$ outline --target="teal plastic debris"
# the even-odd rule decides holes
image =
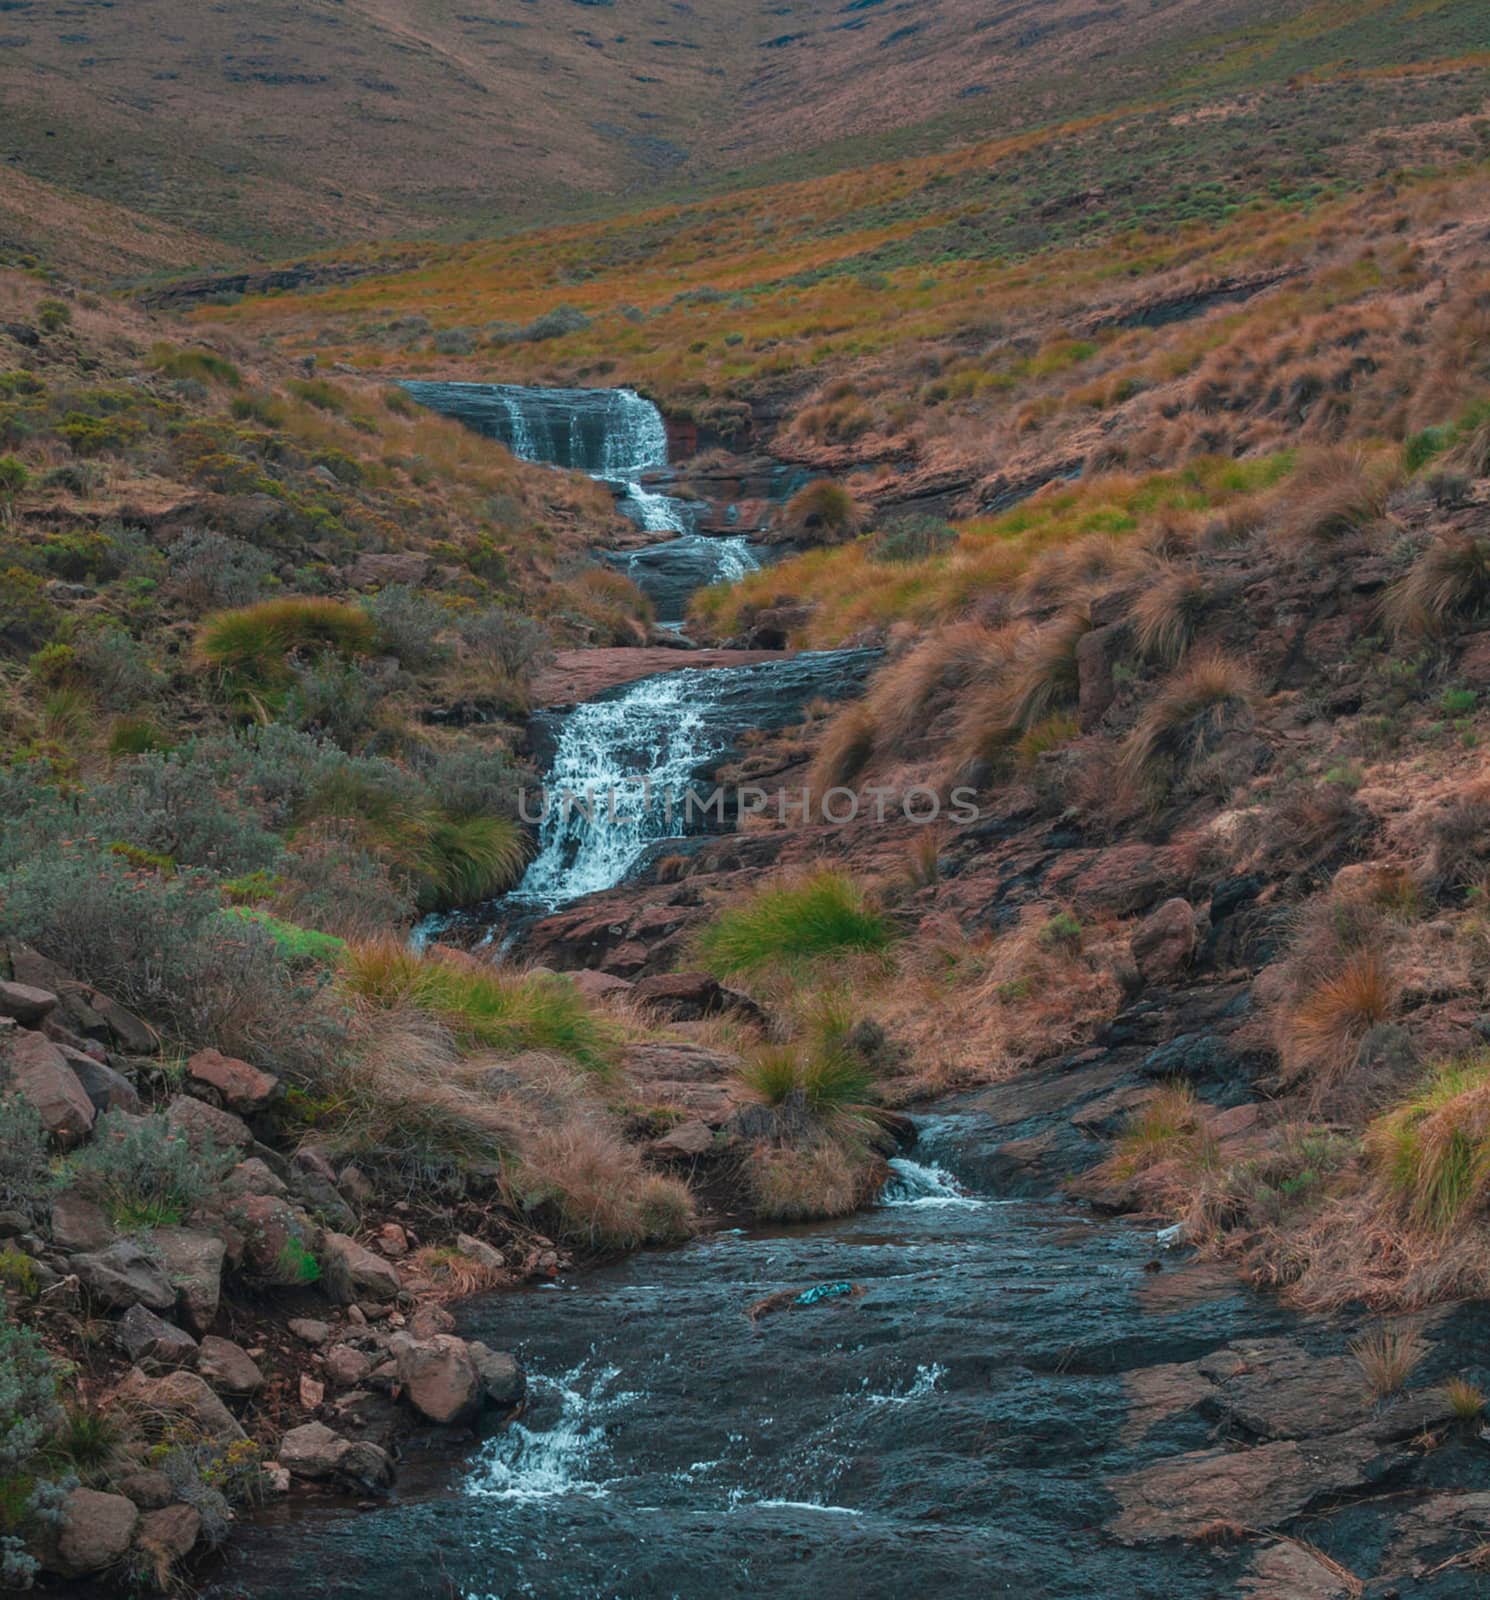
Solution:
[[[825,1300],[850,1296],[854,1291],[854,1286],[851,1282],[842,1281],[816,1285],[799,1293],[793,1303],[799,1306],[810,1306]]]

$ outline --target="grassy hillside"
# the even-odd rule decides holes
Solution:
[[[1117,0],[1098,8],[1071,0],[990,8],[959,0],[913,6],[893,0],[800,0],[627,8],[553,0],[479,8],[433,0],[397,7],[375,0],[312,8],[282,2],[182,9],[157,0],[123,8],[94,7],[81,23],[65,8],[23,0],[7,9],[0,70],[10,164],[27,178],[146,214],[204,242],[198,262],[444,230],[471,237],[634,197],[845,168],[1186,96],[1213,99],[1306,74],[1444,59],[1484,47],[1468,0],[1227,0]],[[46,222],[26,218],[8,243],[34,250]],[[110,278],[138,269],[99,251],[91,266]]]

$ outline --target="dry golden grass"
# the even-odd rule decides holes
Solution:
[[[427,1246],[416,1251],[410,1258],[410,1264],[435,1286],[435,1297],[442,1300],[458,1300],[491,1289],[505,1280],[502,1271],[465,1254],[453,1246]]]
[[[1275,501],[1272,520],[1272,535],[1282,547],[1301,551],[1340,541],[1369,527],[1383,515],[1388,497],[1400,474],[1395,463],[1384,456],[1374,457],[1358,446],[1318,450],[1305,457],[1292,480]]]
[[[815,796],[821,796],[830,790],[852,784],[866,768],[874,755],[878,730],[873,711],[862,702],[848,707],[831,720],[816,749],[808,774],[808,786]]]
[[[589,1249],[607,1251],[687,1238],[694,1226],[694,1206],[690,1191],[680,1180],[647,1171],[637,1150],[597,1118],[543,1125],[523,1139],[515,1172],[507,1180],[515,1203],[541,1219],[568,1242]]]
[[[1248,727],[1260,693],[1250,669],[1241,661],[1215,650],[1196,654],[1168,678],[1143,713],[1119,755],[1120,771],[1137,787],[1165,778],[1184,781],[1224,739]]]
[[[1210,597],[1209,588],[1201,574],[1193,568],[1169,562],[1147,576],[1134,601],[1131,616],[1135,643],[1141,655],[1151,661],[1173,666],[1184,655],[1204,615]]]
[[[1361,1368],[1370,1395],[1377,1399],[1387,1398],[1401,1391],[1412,1373],[1428,1353],[1427,1346],[1417,1329],[1384,1326],[1352,1342],[1351,1350]]]
[[[1389,628],[1399,637],[1434,637],[1481,614],[1490,600],[1490,537],[1458,531],[1441,532],[1420,554],[1409,573],[1392,587],[1383,601],[1382,614]]]
[[[798,1222],[845,1216],[869,1202],[883,1180],[883,1164],[860,1143],[851,1139],[826,1137],[810,1145],[757,1145],[746,1155],[744,1173],[747,1189],[754,1212],[765,1221]]]
[[[1472,1381],[1462,1376],[1455,1376],[1446,1380],[1442,1386],[1445,1399],[1456,1419],[1466,1423],[1474,1422],[1483,1416],[1487,1403],[1485,1392]]]
[[[1396,1003],[1397,985],[1384,954],[1375,948],[1363,948],[1348,954],[1337,969],[1308,983],[1293,1005],[1280,1014],[1273,1032],[1285,1073],[1290,1079],[1307,1079],[1316,1099],[1334,1088],[1352,1065],[1361,1042],[1370,1029],[1390,1018]]]

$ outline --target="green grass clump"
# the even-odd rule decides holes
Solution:
[[[1417,1222],[1445,1231],[1484,1202],[1490,1191],[1490,1055],[1439,1064],[1415,1094],[1375,1121],[1367,1131],[1366,1148],[1389,1187],[1405,1201]]]
[[[241,387],[241,376],[236,365],[206,348],[181,349],[162,343],[152,349],[152,363],[157,371],[173,379],[188,379],[204,382],[217,382],[234,389]]]
[[[226,916],[254,923],[268,933],[285,956],[292,961],[315,961],[335,965],[347,950],[345,941],[337,937],[295,924],[264,912],[249,909],[243,906],[234,906],[225,911]]]
[[[213,615],[204,622],[197,642],[199,659],[218,671],[230,687],[253,694],[281,689],[290,683],[293,675],[286,659],[293,650],[349,657],[368,653],[376,646],[377,630],[374,620],[360,607],[318,597],[295,596],[275,599]]]
[[[340,969],[343,991],[375,1007],[392,1011],[409,1007],[430,1014],[446,1025],[464,1047],[490,1049],[512,1054],[531,1049],[554,1051],[601,1075],[611,1069],[614,1041],[613,1031],[595,1015],[573,983],[554,975],[517,973],[444,959],[427,958],[394,941],[349,943]]]
[[[756,1051],[739,1075],[741,1083],[762,1103],[778,1107],[796,1098],[817,1115],[859,1111],[873,1098],[873,1078],[863,1062],[845,1050],[802,1049],[795,1046],[768,1046]]]
[[[793,962],[856,951],[877,952],[887,949],[895,934],[886,916],[870,904],[862,888],[846,874],[826,868],[802,880],[766,888],[720,913],[699,937],[698,954],[704,966],[717,974],[750,973],[777,961]]]

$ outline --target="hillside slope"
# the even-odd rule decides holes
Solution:
[[[647,194],[820,149],[819,166],[848,166],[897,148],[929,148],[1178,91],[1212,92],[1346,58],[1363,65],[1399,57],[1404,17],[1410,12],[1414,55],[1437,56],[1475,47],[1474,8],[1461,0],[1228,3],[1055,0],[987,8],[964,0],[912,5],[906,0],[702,0],[688,7],[645,3],[636,16],[590,0],[466,1],[347,0],[347,4],[235,3],[184,10],[160,0],[88,9],[18,0],[6,6],[0,76],[9,164],[34,179],[132,208],[218,242],[221,256],[267,253],[455,226],[480,232],[567,210],[595,195]],[[100,252],[97,269],[112,276],[138,267]],[[20,226],[13,243],[35,247],[34,233]]]

